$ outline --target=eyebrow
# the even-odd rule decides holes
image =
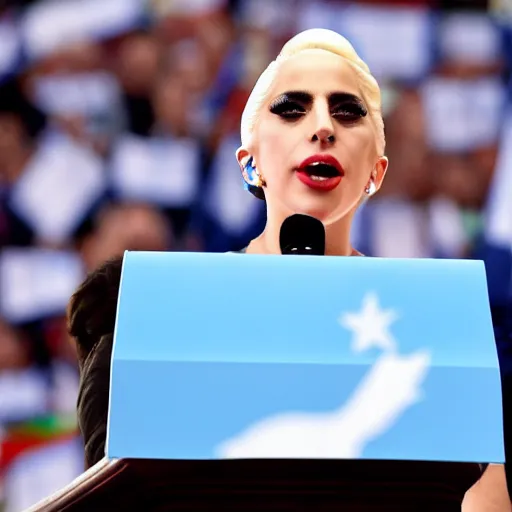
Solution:
[[[279,95],[274,101],[281,99],[286,99],[290,101],[295,101],[304,104],[309,105],[313,103],[314,95],[307,91],[288,91]],[[364,105],[363,100],[356,95],[345,92],[334,92],[328,95],[328,101],[330,105],[335,105],[346,102],[360,103],[360,105]]]

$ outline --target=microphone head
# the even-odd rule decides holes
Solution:
[[[325,229],[322,222],[315,218],[307,215],[299,214],[295,214],[285,219],[280,230],[280,246],[282,254],[303,255],[325,255]]]

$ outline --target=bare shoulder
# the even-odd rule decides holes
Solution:
[[[462,512],[512,512],[512,508],[510,499],[507,488],[504,465],[492,465],[488,466],[479,481],[474,484],[468,491],[465,496],[462,505]]]

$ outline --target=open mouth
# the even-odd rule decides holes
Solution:
[[[296,176],[302,183],[311,189],[320,192],[328,192],[335,189],[340,183],[344,175],[344,171],[342,166],[333,156],[325,154],[318,154],[310,157],[303,161],[297,169]]]
[[[318,163],[314,163],[304,167],[301,171],[307,174],[312,180],[317,181],[325,181],[329,179],[341,176],[341,172],[335,167],[329,164],[320,162]]]

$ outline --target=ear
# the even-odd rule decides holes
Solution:
[[[240,147],[236,152],[236,157],[242,172],[244,167],[247,162],[248,158],[250,157],[250,153],[249,150],[243,147]]]
[[[379,190],[381,186],[387,171],[389,162],[388,158],[382,155],[378,160],[375,166],[375,170],[372,173],[371,179],[375,186],[375,191]]]

